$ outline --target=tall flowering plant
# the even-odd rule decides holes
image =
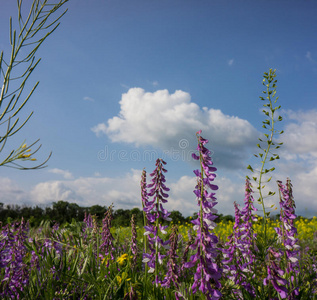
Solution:
[[[296,276],[299,272],[299,260],[298,260],[300,252],[299,250],[300,246],[297,244],[298,240],[296,237],[297,233],[297,229],[294,225],[294,219],[296,218],[295,211],[295,204],[292,193],[292,185],[289,179],[287,179],[286,185],[283,185],[281,181],[277,181],[278,186],[280,195],[280,205],[281,211],[280,216],[281,224],[281,228],[275,228],[278,238],[279,242],[284,246],[284,251],[279,251],[285,255],[280,259],[285,258],[285,265],[284,269],[287,275],[288,281],[285,286],[289,289],[285,291],[288,292],[288,299],[296,299],[296,297],[299,293],[297,285],[297,281]]]
[[[252,195],[253,191],[250,182],[250,178],[246,178],[245,190],[244,207],[240,210],[237,204],[234,202],[235,210],[235,223],[233,229],[233,234],[228,237],[230,242],[226,242],[227,248],[223,250],[225,259],[223,260],[224,268],[224,273],[226,273],[228,278],[232,280],[236,284],[241,286],[253,296],[255,296],[255,292],[254,289],[248,281],[249,277],[255,278],[254,269],[256,258],[253,250],[257,250],[255,243],[257,235],[253,231],[252,226],[252,222],[257,220],[255,216],[251,213],[258,210],[253,206],[254,199]],[[235,293],[240,300],[243,297],[241,291],[236,290]]]
[[[279,159],[280,158],[278,154],[273,152],[280,148],[283,143],[277,143],[275,140],[277,135],[284,133],[276,129],[277,122],[282,121],[282,115],[277,115],[278,111],[281,107],[280,105],[276,105],[278,98],[276,94],[277,83],[276,76],[276,70],[269,69],[269,72],[265,72],[262,84],[266,87],[262,94],[266,95],[259,98],[264,102],[262,111],[267,118],[262,123],[262,127],[267,130],[268,133],[264,133],[263,137],[259,138],[259,142],[257,146],[259,149],[259,153],[253,155],[261,160],[260,170],[254,170],[250,164],[247,168],[255,175],[252,177],[255,182],[257,190],[259,193],[258,203],[262,206],[263,216],[263,233],[264,241],[266,244],[268,239],[267,232],[267,218],[269,217],[270,213],[265,205],[265,199],[270,196],[272,196],[276,193],[269,190],[266,196],[265,184],[269,182],[273,177],[268,175],[275,170],[275,167],[267,168],[267,164]]]
[[[167,163],[161,159],[157,159],[155,170],[150,175],[152,178],[151,183],[146,186],[151,189],[147,195],[149,198],[153,196],[152,200],[143,198],[144,211],[147,219],[148,225],[144,225],[145,231],[144,235],[148,236],[149,248],[150,253],[143,253],[143,262],[146,263],[149,268],[148,273],[155,273],[155,281],[156,285],[162,283],[158,276],[158,264],[162,264],[165,256],[160,249],[162,247],[167,247],[169,243],[169,240],[165,241],[159,236],[159,231],[163,234],[168,233],[164,230],[169,226],[162,226],[159,222],[160,217],[161,219],[168,221],[172,220],[169,217],[170,213],[162,205],[167,202],[169,188],[165,186],[166,179],[164,173],[168,172],[163,166]]]
[[[173,284],[177,289],[179,286],[179,273],[180,269],[176,261],[178,257],[177,255],[178,235],[178,228],[175,224],[172,228],[172,230],[170,238],[170,248],[168,252],[167,271],[167,273],[161,285],[165,287],[169,287]]]
[[[283,182],[277,181],[280,193],[280,202],[281,212],[280,216],[281,224],[282,228],[275,228],[279,238],[280,242],[282,242],[285,247],[285,254],[287,258],[287,272],[289,273],[293,272],[297,274],[299,273],[299,264],[298,260],[299,254],[299,245],[297,245],[298,240],[296,237],[297,233],[297,229],[294,225],[294,219],[296,218],[295,209],[295,203],[293,199],[291,183],[289,179],[287,179],[286,186],[281,183]]]
[[[103,226],[102,225],[101,239],[100,252],[101,252],[99,255],[101,259],[108,259],[107,262],[107,267],[109,267],[110,261],[111,260],[109,259],[114,260],[113,252],[115,249],[113,243],[114,238],[113,237],[111,231],[111,223],[113,218],[112,211],[112,204],[108,209],[102,222]]]
[[[138,255],[137,238],[137,231],[135,221],[135,214],[133,214],[131,218],[131,244],[130,244],[132,255],[132,260],[131,267],[132,269],[136,268]]]
[[[216,261],[219,251],[217,247],[218,239],[216,235],[212,231],[217,224],[213,221],[218,217],[216,216],[217,210],[213,207],[217,204],[214,192],[208,192],[208,188],[213,191],[218,189],[218,186],[212,183],[216,176],[213,172],[217,170],[213,165],[210,154],[210,152],[205,146],[209,141],[200,136],[201,130],[196,133],[198,141],[198,145],[197,149],[199,153],[198,155],[192,153],[193,159],[200,161],[200,170],[195,170],[194,172],[197,177],[197,184],[194,191],[198,202],[199,210],[197,219],[193,220],[194,228],[197,234],[194,242],[190,249],[197,252],[191,256],[191,261],[184,264],[188,268],[196,268],[196,272],[194,275],[194,281],[192,286],[192,290],[194,294],[199,290],[206,296],[206,299],[219,299],[222,295],[219,290],[221,286],[220,280],[222,272]]]

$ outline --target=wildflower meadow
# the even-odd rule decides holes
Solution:
[[[148,174],[144,169],[140,177],[140,202],[143,208],[144,227],[136,227],[133,215],[129,228],[112,228],[112,210],[110,205],[100,225],[95,216],[87,214],[83,222],[75,222],[61,226],[55,222],[52,228],[49,222],[44,222],[37,228],[30,230],[28,221],[12,222],[1,228],[0,254],[1,266],[1,284],[0,293],[2,299],[271,299],[316,299],[316,248],[315,244],[317,225],[316,217],[309,221],[296,216],[291,180],[277,181],[278,194],[269,191],[268,196],[278,198],[280,218],[275,220],[269,219],[270,210],[265,204],[264,186],[274,168],[266,169],[266,163],[280,158],[272,150],[280,147],[273,138],[277,132],[274,126],[281,118],[276,119],[274,114],[281,107],[276,105],[276,71],[271,70],[263,75],[267,98],[261,98],[264,102],[264,114],[269,118],[263,122],[268,132],[258,145],[260,152],[256,156],[261,159],[261,169],[256,170],[249,166],[252,176],[245,179],[245,197],[240,204],[234,203],[235,221],[216,224],[217,214],[217,201],[216,169],[212,161],[207,140],[202,137],[202,131],[197,132],[197,151],[192,155],[200,167],[194,171],[198,183],[193,189],[193,201],[197,202],[197,217],[184,225],[173,224],[168,211],[164,207],[168,201],[169,188],[164,175],[167,171],[167,163],[158,157],[153,173]],[[257,201],[263,209],[262,216],[254,205]]]
[[[169,198],[169,185],[165,177],[168,167],[167,162],[158,157],[152,171],[143,170],[140,176],[140,206],[143,210],[143,226],[136,226],[134,214],[129,227],[113,227],[113,205],[109,206],[100,224],[95,215],[86,214],[84,221],[62,224],[46,221],[32,228],[27,220],[12,220],[0,228],[0,299],[105,299],[145,300],[176,299],[180,300],[213,299],[317,299],[317,217],[307,220],[296,215],[296,200],[293,195],[293,187],[290,178],[282,178],[276,182],[276,192],[267,189],[265,185],[272,180],[272,173],[278,166],[279,148],[283,146],[277,139],[282,132],[277,129],[282,119],[278,112],[280,107],[276,93],[277,83],[275,70],[270,69],[263,76],[264,90],[262,96],[264,120],[261,125],[265,131],[257,144],[259,151],[255,156],[259,161],[257,167],[247,166],[245,184],[245,197],[238,203],[232,203],[235,214],[234,222],[228,221],[216,222],[218,215],[217,205],[222,199],[217,197],[217,169],[213,163],[211,153],[212,145],[203,136],[204,132],[197,128],[197,147],[192,156],[198,167],[193,171],[196,178],[196,184],[193,188],[192,201],[197,204],[197,210],[190,222],[181,225],[171,219],[171,213],[165,208]],[[7,111],[13,110],[24,88],[25,82],[37,64],[33,56],[40,45],[58,26],[57,22],[63,14],[49,24],[45,22],[65,1],[52,8],[45,6],[47,1],[35,1],[37,6],[32,7],[33,11],[26,20],[20,19],[21,35],[11,30],[12,59],[10,63],[4,63],[2,52],[0,58],[0,66],[10,66],[5,76],[0,101],[11,99],[1,119]],[[24,143],[16,150],[11,152],[1,164],[23,169],[28,168],[15,163],[35,161],[31,148],[35,143],[28,146]],[[11,69],[24,62],[29,66],[20,78],[27,77],[16,91],[17,98],[8,92]],[[0,138],[0,143],[5,141],[20,129],[9,117],[6,135]],[[15,61],[20,48],[26,46],[36,47],[23,60]],[[31,39],[40,31],[52,29],[36,42]],[[279,213],[278,218],[270,218],[270,212],[276,208]],[[275,205],[267,206],[267,198],[275,199]],[[17,114],[32,94],[32,90],[13,117]],[[41,168],[46,161],[34,168]]]

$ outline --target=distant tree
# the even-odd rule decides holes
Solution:
[[[133,208],[130,212],[130,220],[133,214],[135,215],[134,221],[135,219],[135,224],[140,227],[142,227],[144,222],[144,220],[143,211],[138,208]]]
[[[92,215],[96,215],[99,220],[102,220],[104,216],[105,212],[106,214],[107,209],[106,207],[98,205],[94,205],[89,208],[88,207],[88,212]]]
[[[126,227],[130,226],[131,214],[130,210],[127,210],[119,209],[115,211],[114,210],[112,225],[116,227],[120,226],[125,227]]]
[[[181,224],[185,222],[185,219],[182,214],[178,211],[173,210],[170,215],[169,217],[172,219],[173,223],[181,223]]]

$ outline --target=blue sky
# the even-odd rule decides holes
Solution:
[[[275,179],[285,181],[287,176],[292,179],[298,214],[309,216],[317,214],[317,109],[317,60],[316,19],[317,3],[313,1],[194,1],[181,0],[137,1],[75,0],[66,4],[68,11],[57,30],[42,46],[36,55],[43,59],[30,79],[30,83],[41,82],[21,115],[34,111],[34,115],[22,131],[11,140],[7,148],[19,146],[25,139],[29,143],[39,138],[43,146],[37,158],[41,160],[52,150],[53,154],[46,169],[35,171],[21,171],[4,168],[0,169],[1,202],[44,206],[59,200],[75,202],[82,206],[114,204],[115,209],[140,207],[139,186],[141,172],[144,166],[149,173],[154,169],[155,159],[163,156],[167,163],[167,183],[171,189],[168,208],[180,210],[186,216],[196,211],[196,202],[193,192],[195,181],[192,170],[198,166],[187,155],[196,148],[195,132],[202,128],[202,135],[210,140],[209,149],[213,151],[213,159],[218,169],[216,183],[220,186],[217,193],[219,213],[234,214],[233,201],[243,204],[245,175],[251,175],[245,168],[250,162],[255,166],[259,163],[252,158],[264,118],[261,112],[262,74],[270,68],[276,69],[278,82],[277,92],[284,120],[279,125],[285,132],[281,140],[285,143],[279,154],[283,157],[276,165]],[[9,16],[16,17],[16,1],[2,0],[0,15],[0,46],[6,58],[9,54]],[[277,198],[268,200],[268,205],[279,202]],[[271,188],[276,191],[276,185],[273,181]]]

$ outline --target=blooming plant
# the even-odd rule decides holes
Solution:
[[[197,233],[194,243],[191,245],[191,249],[197,252],[191,256],[190,261],[184,265],[188,268],[196,268],[196,272],[194,275],[194,281],[191,287],[194,294],[199,290],[205,295],[207,299],[219,299],[221,296],[220,290],[221,286],[220,280],[222,271],[216,261],[217,256],[219,255],[217,246],[218,240],[217,236],[212,231],[217,224],[213,221],[218,217],[216,216],[217,210],[213,207],[217,204],[214,192],[208,192],[207,188],[213,190],[217,190],[219,187],[212,183],[216,176],[214,173],[216,169],[211,161],[210,152],[205,146],[209,141],[200,136],[201,131],[196,133],[198,141],[197,149],[199,153],[198,155],[194,154],[192,155],[195,160],[199,160],[201,168],[194,171],[197,178],[197,185],[194,191],[198,201],[199,211],[197,219],[193,220],[192,222]]]
[[[163,203],[166,203],[169,189],[165,185],[166,180],[164,173],[168,171],[162,166],[167,163],[161,159],[157,159],[155,170],[150,174],[152,178],[151,183],[147,185],[147,188],[152,188],[148,194],[149,197],[153,197],[151,201],[144,202],[144,212],[146,213],[146,217],[148,221],[148,225],[144,225],[145,231],[144,235],[148,236],[149,247],[150,253],[143,253],[144,258],[143,262],[147,263],[149,269],[148,273],[155,273],[155,282],[157,286],[161,283],[158,272],[158,264],[162,264],[166,255],[159,249],[166,247],[169,244],[170,240],[164,241],[159,235],[160,231],[164,236],[166,233],[165,229],[169,226],[162,226],[159,222],[160,218],[167,221],[170,221],[169,212],[163,208]]]

